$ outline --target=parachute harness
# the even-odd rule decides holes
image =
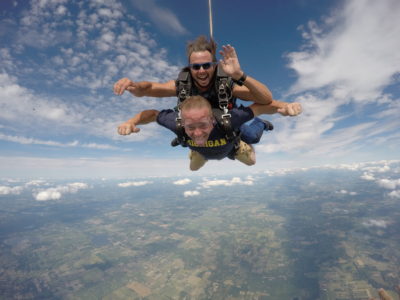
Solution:
[[[237,148],[239,144],[239,134],[233,130],[231,123],[231,115],[228,110],[235,106],[235,99],[232,93],[232,85],[233,81],[231,77],[227,76],[225,72],[219,67],[217,67],[214,90],[215,88],[218,99],[218,104],[214,103],[213,114],[218,124],[225,134],[226,139],[229,141],[235,140],[235,148]],[[172,146],[182,145],[182,146],[186,147],[188,138],[184,130],[181,114],[180,105],[184,100],[193,94],[192,83],[192,79],[188,68],[184,68],[179,74],[178,78],[175,83],[177,91],[177,95],[178,101],[175,109],[177,113],[176,122],[176,126],[177,136],[171,143]],[[219,108],[215,108],[216,105]]]

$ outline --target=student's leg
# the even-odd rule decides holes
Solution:
[[[245,164],[250,166],[255,164],[256,160],[254,148],[250,145],[240,140],[239,148],[236,152],[235,154],[235,158]]]
[[[202,155],[195,151],[191,150],[190,150],[189,154],[190,162],[190,170],[193,171],[199,170],[207,161]]]
[[[272,130],[273,129],[273,125],[268,121],[260,119],[261,118],[256,117],[249,125],[245,124],[244,124],[240,127],[241,135],[241,139],[248,144],[255,144],[259,142],[264,131]]]

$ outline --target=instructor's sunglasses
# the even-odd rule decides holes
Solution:
[[[214,62],[205,62],[207,63],[197,64],[189,64],[189,67],[195,70],[200,70],[202,68],[205,70],[209,69],[212,66],[216,65],[218,63]]]

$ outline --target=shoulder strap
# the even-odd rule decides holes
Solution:
[[[176,93],[178,98],[178,105],[191,95],[192,91],[192,82],[190,72],[188,68],[187,67],[182,69],[178,76],[178,77],[175,82],[176,89]]]
[[[184,131],[179,107],[180,103],[190,96],[192,92],[192,81],[189,69],[187,67],[182,69],[177,78],[175,82],[177,98],[177,106],[174,108],[177,112],[176,123],[177,137],[171,141],[171,146],[176,147],[174,146],[181,145],[187,147],[187,137]]]
[[[178,115],[176,119],[176,135],[177,135],[171,142],[171,146],[175,147],[176,146],[180,145],[184,147],[187,147],[187,143],[188,137],[185,132],[184,129],[182,122],[182,120],[180,116],[180,112],[178,112]]]
[[[233,82],[232,78],[227,75],[219,65],[217,67],[217,71],[215,83],[215,88],[217,92],[219,105],[220,109],[224,110],[224,108],[230,109],[236,106],[236,99],[233,95],[232,88],[233,90]]]
[[[231,123],[231,114],[224,112],[220,109],[213,109],[213,114],[217,122],[218,126],[222,129],[225,134],[225,138],[229,141],[235,140],[235,143],[240,137],[240,136],[239,132],[234,131],[234,130]]]

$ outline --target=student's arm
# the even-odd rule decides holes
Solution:
[[[128,135],[132,133],[138,133],[141,129],[136,127],[136,126],[150,123],[156,121],[159,111],[157,110],[145,110],[143,111],[142,111],[137,114],[132,118],[118,126],[118,133],[121,135]]]

